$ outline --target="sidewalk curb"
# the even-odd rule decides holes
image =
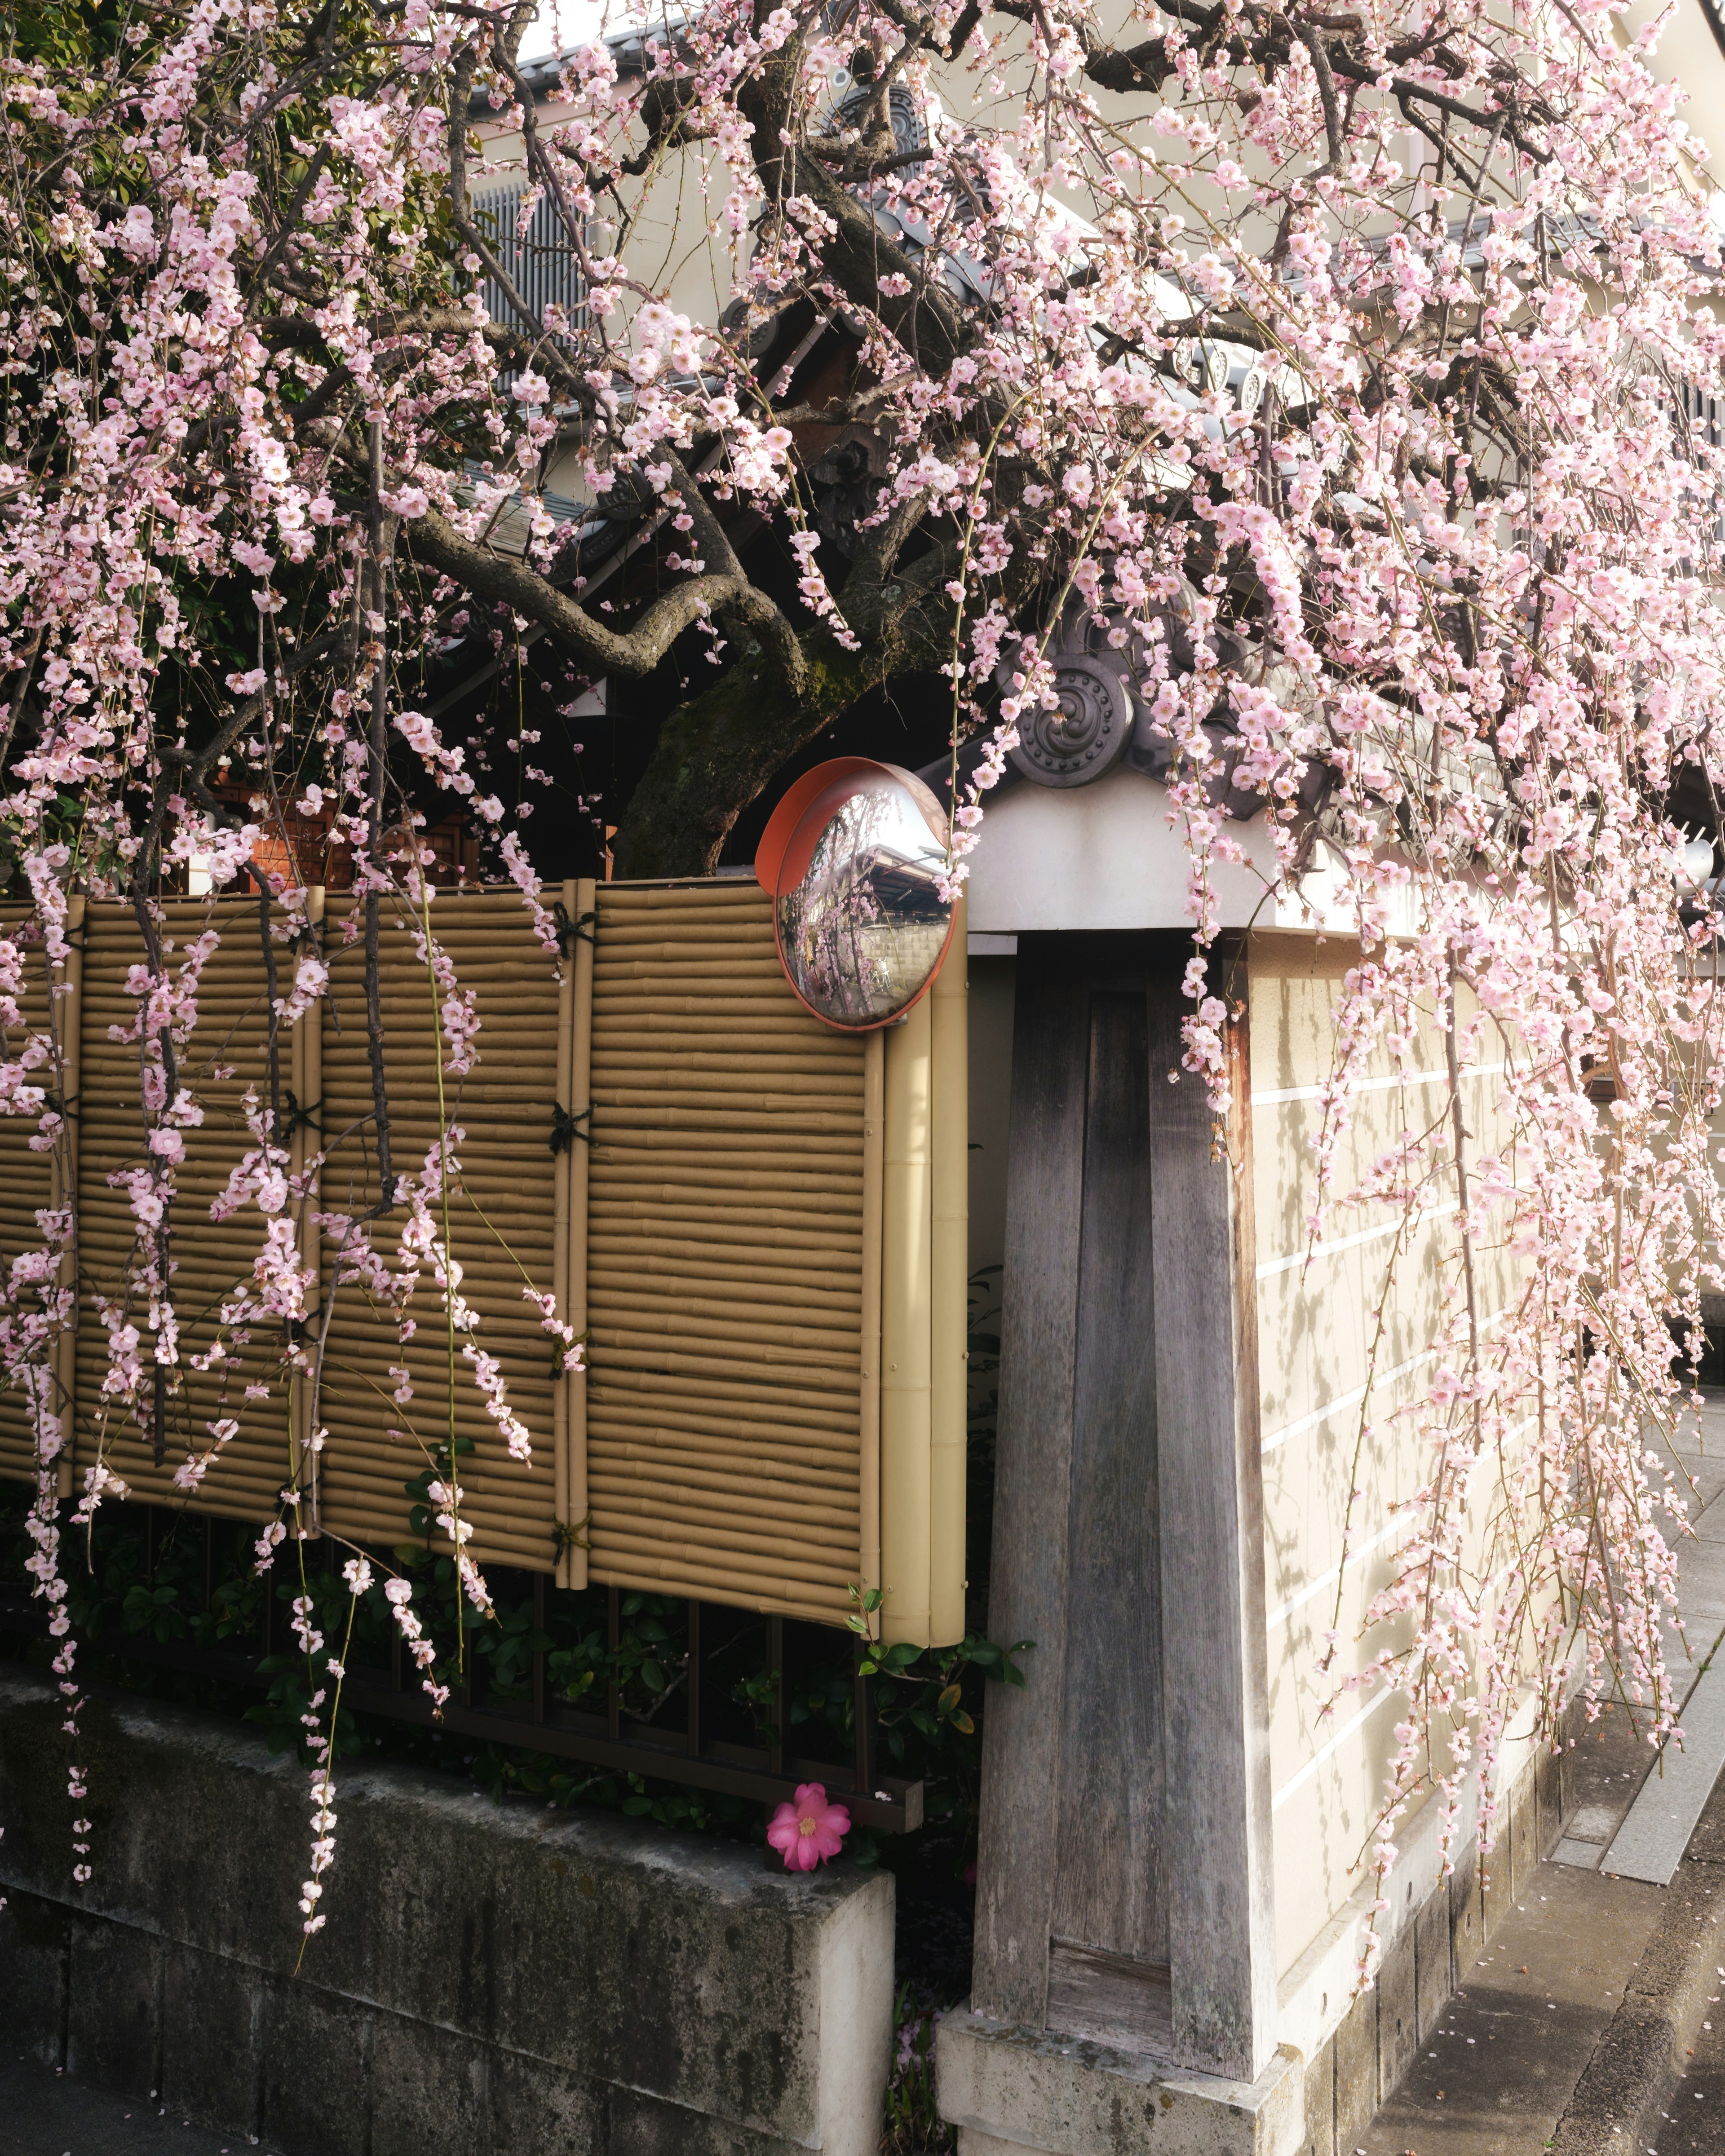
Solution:
[[[1667,1902],[1657,1928],[1625,1984],[1624,1997],[1561,2118],[1549,2147],[1549,2156],[1636,2156],[1658,2138],[1656,2131],[1706,2015],[1708,1999],[1725,1989],[1717,1973],[1725,1960],[1725,1776],[1711,1794],[1667,1893]]]

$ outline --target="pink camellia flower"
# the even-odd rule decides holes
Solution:
[[[768,1829],[768,1843],[783,1852],[786,1869],[807,1871],[840,1853],[844,1838],[851,1826],[850,1816],[845,1805],[829,1803],[822,1784],[799,1785],[793,1803],[785,1802],[778,1808]]]

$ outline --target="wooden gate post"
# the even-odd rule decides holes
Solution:
[[[1245,1014],[1228,1029],[1232,1103],[1222,1158],[1204,1083],[1189,1073],[1171,1086],[1166,1074],[1180,1069],[1182,1020],[1192,1009],[1172,968],[1152,978],[1150,997],[1151,1174],[1162,1539],[1165,1789],[1168,1801],[1174,2047],[1181,2060],[1253,2080],[1275,2053],[1277,1999],[1249,1067]],[[1243,1002],[1246,982],[1243,959],[1230,986]]]
[[[1239,1070],[1224,1158],[1201,1080],[1178,1070],[1189,938],[1169,932],[1023,936],[1018,950],[990,1628],[994,1639],[1033,1638],[1024,1691],[993,1690],[986,1725],[973,2013],[1025,2032],[1088,2036],[1235,2083],[1256,2082],[1276,2058],[1276,1984],[1246,1074]]]

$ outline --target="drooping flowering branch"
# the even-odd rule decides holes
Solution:
[[[280,1060],[327,982],[301,892],[274,895],[296,962],[271,987],[269,1095],[247,1109],[251,1142],[218,1215],[253,1222],[257,1257],[222,1302],[218,1343],[280,1342],[273,1386],[305,1386],[313,1438],[335,1298],[395,1313],[434,1286],[449,1345],[448,1398],[471,1385],[506,1456],[536,1435],[506,1397],[449,1232],[461,1092],[485,1051],[473,1003],[434,931],[421,825],[434,801],[458,803],[492,846],[542,941],[560,932],[486,742],[440,727],[436,668],[543,639],[578,683],[695,676],[629,799],[612,803],[624,872],[689,874],[716,862],[738,814],[790,758],[884,683],[942,680],[952,718],[961,877],[992,788],[1058,701],[1062,639],[1112,668],[1188,850],[1194,959],[1187,1065],[1228,1108],[1226,1031],[1238,1019],[1206,952],[1219,921],[1215,871],[1245,861],[1241,821],[1261,817],[1273,865],[1265,901],[1353,946],[1313,1159],[1312,1235],[1360,1209],[1396,1222],[1380,1322],[1415,1240],[1436,1283],[1436,1332],[1418,1375],[1394,1392],[1375,1352],[1353,1448],[1343,1577],[1358,1518],[1384,1512],[1402,1536],[1393,1583],[1332,1643],[1338,1678],[1399,1688],[1406,1702],[1373,1862],[1394,1861],[1393,1825],[1434,1788],[1453,1826],[1530,1687],[1549,1733],[1578,1657],[1590,1698],[1612,1684],[1645,1706],[1651,1735],[1674,1720],[1660,1625],[1681,1502],[1646,1450],[1682,1413],[1679,1337],[1723,1285],[1709,1123],[1718,1101],[1717,907],[1673,879],[1685,834],[1718,830],[1719,230],[1648,32],[1624,43],[1609,0],[1404,0],[1324,16],[1145,0],[1109,30],[1075,0],[860,0],[846,11],[717,0],[674,32],[623,20],[547,70],[521,59],[528,15],[416,0],[338,19],[291,0],[203,0],[103,33],[75,64],[45,42],[0,59],[0,819],[33,924],[0,943],[0,1106],[61,1142],[52,1034],[24,1023],[18,969],[63,951],[74,888],[132,902],[146,959],[130,983],[146,1124],[118,1179],[136,1235],[123,1287],[93,1303],[108,1367],[79,1456],[75,1527],[115,1491],[105,1433],[146,1431],[167,1465],[185,1330],[172,1255],[198,1232],[180,1190],[201,1079],[187,1066],[215,929],[177,949],[159,901],[193,870],[263,888],[260,849],[305,812],[352,857],[372,1106],[296,1175],[283,1125]],[[76,1218],[54,1210],[0,1297],[0,1382],[28,1401],[35,1436],[34,1580],[71,1687],[59,1470],[69,1434],[48,1373],[72,1317],[62,1261]],[[412,922],[444,1052],[437,1137],[417,1171],[392,1152],[390,1052],[380,1005],[380,938]],[[704,321],[677,304],[655,247],[667,193],[699,205],[730,305]],[[364,1150],[371,1205],[321,1214],[337,1250],[327,1289],[298,1256],[316,1170]],[[1364,1091],[1389,1075],[1420,1089],[1420,1111],[1367,1166],[1351,1167]],[[432,1502],[470,1606],[487,1608],[450,1446]],[[548,213],[571,272],[561,299],[517,275],[517,245]],[[208,1491],[251,1399],[195,1433],[176,1477]],[[410,1589],[384,1587],[434,1705],[444,1696]],[[319,1724],[318,1845],[327,1866],[333,1722]],[[488,143],[523,190],[505,230],[489,195]],[[566,1358],[579,1352],[541,1282],[524,1289]],[[259,1562],[288,1540],[285,1518],[263,1528]]]

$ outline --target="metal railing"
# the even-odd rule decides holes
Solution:
[[[344,1663],[341,1702],[354,1712],[608,1770],[774,1805],[793,1796],[798,1784],[818,1781],[849,1807],[854,1824],[891,1831],[911,1831],[923,1822],[923,1785],[879,1773],[872,1681],[860,1675],[861,1644],[845,1637],[854,1670],[853,1743],[848,1762],[798,1756],[787,1743],[787,1620],[689,1599],[680,1675],[666,1691],[683,1693],[683,1727],[662,1727],[658,1717],[630,1712],[615,1659],[624,1633],[624,1590],[606,1589],[607,1641],[611,1665],[600,1707],[588,1710],[555,1698],[542,1646],[531,1652],[524,1698],[492,1699],[477,1655],[469,1654],[459,1681],[445,1661],[439,1674],[452,1690],[439,1718],[393,1627],[388,1665],[367,1662],[357,1645]],[[228,1684],[266,1689],[276,1671],[264,1666],[298,1650],[269,1574],[254,1648],[204,1645],[109,1622],[80,1643],[95,1652]],[[714,1661],[757,1628],[764,1632],[764,1743],[729,1741],[722,1723],[737,1721],[736,1701],[714,1683]],[[201,1539],[203,1610],[213,1610],[217,1583],[213,1541],[218,1522],[140,1505],[146,1535],[145,1578],[152,1578],[164,1522],[177,1533],[195,1529]],[[0,1633],[39,1637],[47,1632],[44,1605],[10,1583],[0,1590]],[[533,1630],[545,1638],[552,1583],[531,1573]],[[321,1541],[304,1546],[332,1572],[342,1546]],[[502,1568],[487,1568],[495,1591]]]

